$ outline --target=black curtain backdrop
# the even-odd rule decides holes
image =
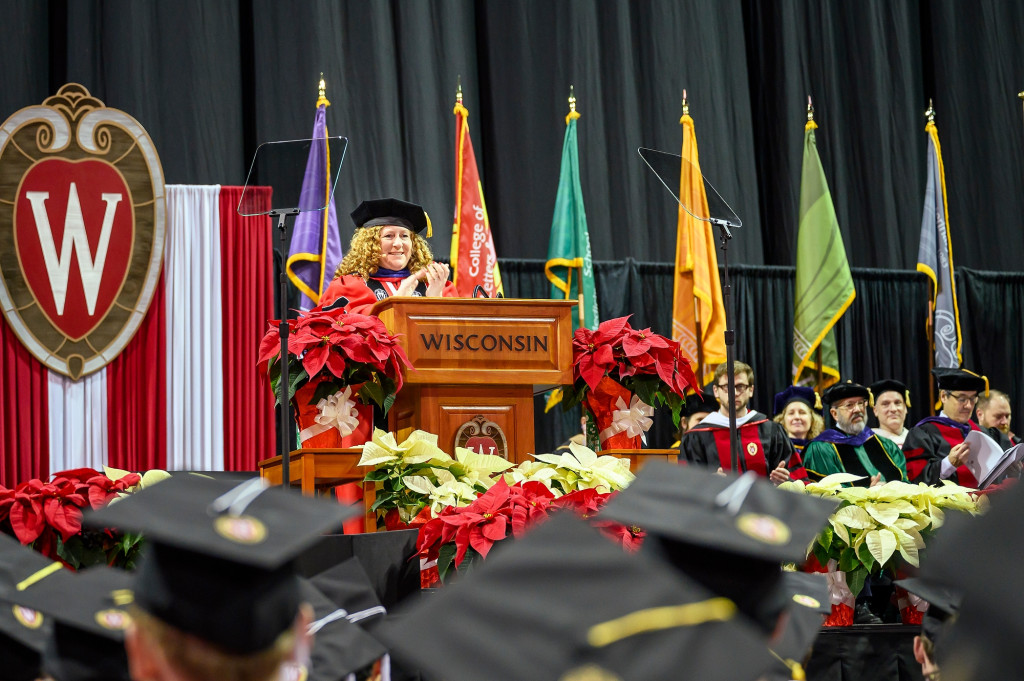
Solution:
[[[344,214],[364,198],[393,195],[422,203],[435,221],[434,253],[448,255],[454,184],[454,96],[460,75],[495,239],[509,288],[521,295],[548,296],[538,263],[546,257],[570,84],[578,97],[581,173],[604,319],[632,311],[636,322],[668,330],[676,213],[671,197],[643,167],[635,148],[646,145],[679,153],[681,99],[685,87],[696,126],[703,170],[745,222],[731,246],[738,314],[739,354],[759,371],[755,403],[763,409],[789,376],[792,280],[806,96],[814,96],[820,151],[856,280],[858,299],[837,329],[844,374],[861,381],[892,373],[911,381],[916,416],[926,407],[924,316],[928,290],[915,267],[925,184],[925,107],[934,99],[947,176],[949,219],[960,289],[965,365],[986,372],[1017,396],[1024,394],[1020,358],[1008,350],[1020,335],[1024,295],[1019,269],[1024,190],[1024,131],[1019,91],[1024,87],[1019,41],[1024,32],[1024,5],[1014,0],[820,2],[816,0],[527,0],[498,2],[366,0],[2,0],[3,38],[0,42],[0,118],[41,101],[67,81],[81,82],[98,98],[139,118],[155,140],[168,182],[241,184],[258,143],[310,135],[320,72],[328,83],[330,131],[351,138],[335,199]],[[347,243],[353,229],[343,222],[341,239]]]

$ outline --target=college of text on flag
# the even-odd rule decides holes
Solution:
[[[485,202],[468,126],[468,110],[462,105],[462,91],[459,87],[454,113],[456,118],[455,205],[450,260],[453,283],[463,297],[472,297],[477,286],[481,286],[488,296],[492,298],[504,293]]]

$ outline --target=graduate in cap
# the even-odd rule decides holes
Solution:
[[[879,424],[877,428],[872,429],[876,435],[888,439],[901,448],[905,442],[909,430],[905,425],[907,410],[910,405],[909,388],[903,383],[894,379],[883,379],[869,385],[870,394],[869,403]]]
[[[42,656],[45,644],[52,632],[52,618],[21,604],[17,586],[37,573],[60,569],[60,565],[49,560],[37,552],[0,532],[0,678],[4,681],[34,681],[42,677]]]
[[[836,423],[836,428],[826,430],[807,446],[804,452],[804,465],[809,479],[816,481],[835,473],[845,472],[866,477],[854,484],[866,486],[896,480],[907,481],[906,461],[900,448],[887,439],[878,437],[867,425],[867,410],[871,393],[862,385],[848,381],[835,384],[825,391],[822,397]]]
[[[653,462],[643,468],[628,488],[620,492],[601,509],[598,518],[642,526],[647,533],[640,553],[668,566],[710,591],[733,601],[742,615],[764,635],[770,650],[782,644],[794,593],[780,567],[783,562],[803,563],[808,545],[826,524],[837,503],[831,500],[779,490],[748,472],[741,477],[716,475],[697,468]],[[820,600],[813,606],[823,607]]]
[[[125,632],[131,623],[130,608],[134,598],[132,574],[120,569],[98,566],[75,573],[55,563],[23,580],[15,597],[22,605],[53,619],[52,631],[44,646],[43,657],[43,673],[56,681],[131,681],[124,645]]]
[[[978,488],[979,482],[965,464],[970,452],[966,437],[973,430],[983,431],[999,443],[1004,450],[1012,446],[1008,439],[996,428],[983,429],[969,419],[981,394],[988,393],[988,378],[967,370],[952,368],[934,368],[932,372],[937,381],[942,409],[939,415],[924,418],[909,430],[903,449],[906,456],[908,473],[912,482],[923,482],[930,485],[939,485],[941,480],[946,479],[966,487]]]
[[[317,540],[322,533],[336,529],[357,511],[331,502],[307,498],[279,488],[267,488],[259,478],[239,484],[188,475],[171,478],[85,516],[82,523],[95,527],[112,527],[144,533],[147,544],[136,578],[134,621],[124,640],[134,681],[164,681],[170,679],[189,681],[266,681],[277,676],[286,660],[306,665],[310,646],[309,626],[314,614],[303,601],[293,559]]]
[[[710,391],[714,389],[709,386],[706,390],[686,396],[684,403],[682,414],[685,419],[685,426],[684,433],[688,431],[709,415],[719,410],[719,404]]]
[[[375,303],[391,296],[458,297],[457,289],[449,280],[449,265],[435,262],[428,244],[420,234],[425,228],[428,238],[432,235],[429,218],[420,206],[393,198],[365,200],[350,215],[357,228],[348,251],[320,301],[320,305],[326,305],[342,297],[348,300],[347,311],[367,315]]]
[[[396,653],[415,662],[433,679],[452,681],[521,681],[528,678],[556,681],[675,681],[682,678],[709,681],[752,681],[771,663],[761,634],[737,612],[736,604],[642,555],[627,553],[584,520],[562,512],[510,544],[499,547],[468,574],[419,602],[381,630]]]
[[[791,479],[791,466],[799,466],[799,461],[792,461],[794,450],[784,428],[771,420],[764,414],[748,408],[754,388],[754,371],[748,364],[736,361],[735,365],[735,393],[737,430],[740,440],[739,472],[750,470],[761,476],[770,478],[777,485]],[[730,441],[727,364],[722,363],[716,368],[713,389],[719,408],[681,436],[679,460],[716,470],[729,471],[732,467]]]
[[[958,616],[962,595],[959,590],[946,587],[930,580],[915,577],[896,581],[895,584],[927,602],[928,606],[923,615],[920,634],[915,636],[913,648],[915,659],[922,667],[922,674],[925,679],[938,679],[939,669],[937,662],[938,643],[952,627]]]

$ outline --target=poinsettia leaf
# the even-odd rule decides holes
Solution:
[[[854,596],[855,597],[859,595],[863,588],[869,573],[867,569],[862,566],[854,570],[847,573],[847,584]]]

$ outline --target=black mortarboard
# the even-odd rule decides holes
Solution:
[[[824,618],[831,613],[831,605],[826,576],[822,573],[783,572],[783,588],[787,598],[786,602],[787,618],[780,636],[770,647],[783,659],[795,661],[802,664],[821,629]]]
[[[429,226],[429,221],[426,214],[421,206],[394,198],[383,198],[363,201],[350,215],[357,228],[381,225],[397,225],[418,233]]]
[[[973,391],[987,395],[989,391],[989,386],[987,377],[979,375],[971,371],[957,368],[946,368],[936,367],[931,370],[937,381],[937,385],[940,390],[962,390]]]
[[[31,578],[39,578],[40,571],[52,571],[61,569],[61,564],[51,560],[29,547],[23,545],[18,541],[4,533],[0,532],[0,598],[12,599],[12,595],[18,591],[17,585]]]
[[[753,678],[769,661],[763,638],[734,614],[734,605],[727,599],[716,597],[656,562],[624,551],[582,519],[560,514],[490,556],[460,580],[419,601],[393,623],[385,622],[381,632],[397,652],[412,660],[433,677],[456,681],[517,681],[527,678],[559,680],[593,678],[653,681],[684,678],[705,680]]]
[[[349,674],[369,666],[387,652],[384,646],[348,619],[349,612],[331,600],[308,580],[300,579],[300,591],[302,599],[313,607],[314,618],[309,631],[315,636],[310,658],[308,678],[312,681],[339,681]],[[299,673],[298,678],[304,677]]]
[[[798,401],[803,403],[812,409],[820,412],[822,408],[821,403],[821,399],[817,392],[812,388],[803,386],[790,386],[781,392],[776,394],[774,398],[774,414],[781,414],[791,402]]]
[[[720,405],[713,396],[706,392],[702,392],[686,396],[684,404],[684,415],[687,416],[702,412],[711,413],[719,411]]]
[[[670,564],[711,591],[731,598],[743,613],[766,631],[771,631],[786,602],[786,596],[782,588],[781,562],[802,562],[806,556],[806,547],[824,526],[835,505],[834,501],[779,490],[751,472],[740,477],[718,475],[696,467],[653,462],[643,468],[628,488],[617,495],[601,511],[599,517],[642,527],[647,533],[642,550]]]
[[[44,645],[52,630],[52,619],[44,614],[6,599],[0,599],[0,659],[2,663],[0,677],[7,681],[34,681],[42,676],[41,668]]]
[[[894,584],[927,601],[929,605],[922,619],[922,633],[928,637],[934,645],[942,638],[946,628],[952,622],[959,611],[962,595],[959,590],[931,580],[915,577],[895,581]]]
[[[380,604],[389,609],[411,594],[420,591],[420,571],[416,551],[417,529],[345,535],[332,534],[323,537],[296,559],[296,566],[302,576],[314,578],[354,557],[359,561],[369,579]],[[318,582],[318,586],[329,597],[345,607],[349,606],[337,600],[338,593],[333,592]]]
[[[346,611],[349,621],[364,623],[387,613],[375,591],[373,584],[360,562],[359,558],[351,558],[310,578],[310,583],[325,595],[331,601]]]
[[[18,598],[18,584],[24,585],[62,568],[60,564],[50,560],[39,553],[5,534],[0,532],[0,658],[2,662],[0,676],[5,681],[33,681],[41,676],[42,649],[52,630],[52,619],[40,612],[21,605]]]
[[[848,380],[842,383],[837,383],[825,390],[821,397],[824,404],[831,405],[838,401],[848,398],[855,397],[860,397],[866,400],[870,398],[870,393],[867,387]]]
[[[123,645],[124,633],[131,621],[128,608],[133,601],[133,575],[120,569],[98,566],[76,573],[63,569],[45,574],[18,592],[15,598],[24,606],[41,612],[53,618],[53,631],[46,643],[43,655],[43,671],[58,681],[129,681],[128,665]]]
[[[294,622],[300,601],[298,581],[291,560],[324,533],[337,528],[348,518],[361,512],[330,501],[309,498],[278,488],[266,488],[259,478],[242,483],[191,476],[176,476],[84,516],[87,525],[143,532],[148,543],[138,574],[138,606],[164,622],[233,653],[246,654],[265,649]]]
[[[872,407],[879,396],[886,392],[896,392],[903,398],[904,402],[907,407],[911,407],[909,391],[908,387],[903,383],[894,379],[883,379],[873,383],[869,386],[870,394],[869,402]]]
[[[836,505],[836,501],[780,490],[753,474],[749,476],[719,475],[701,468],[656,461],[645,465],[628,488],[615,495],[600,512],[600,517],[642,527],[649,534],[656,534],[682,542],[758,559],[779,562],[804,561],[809,542],[820,532]]]

